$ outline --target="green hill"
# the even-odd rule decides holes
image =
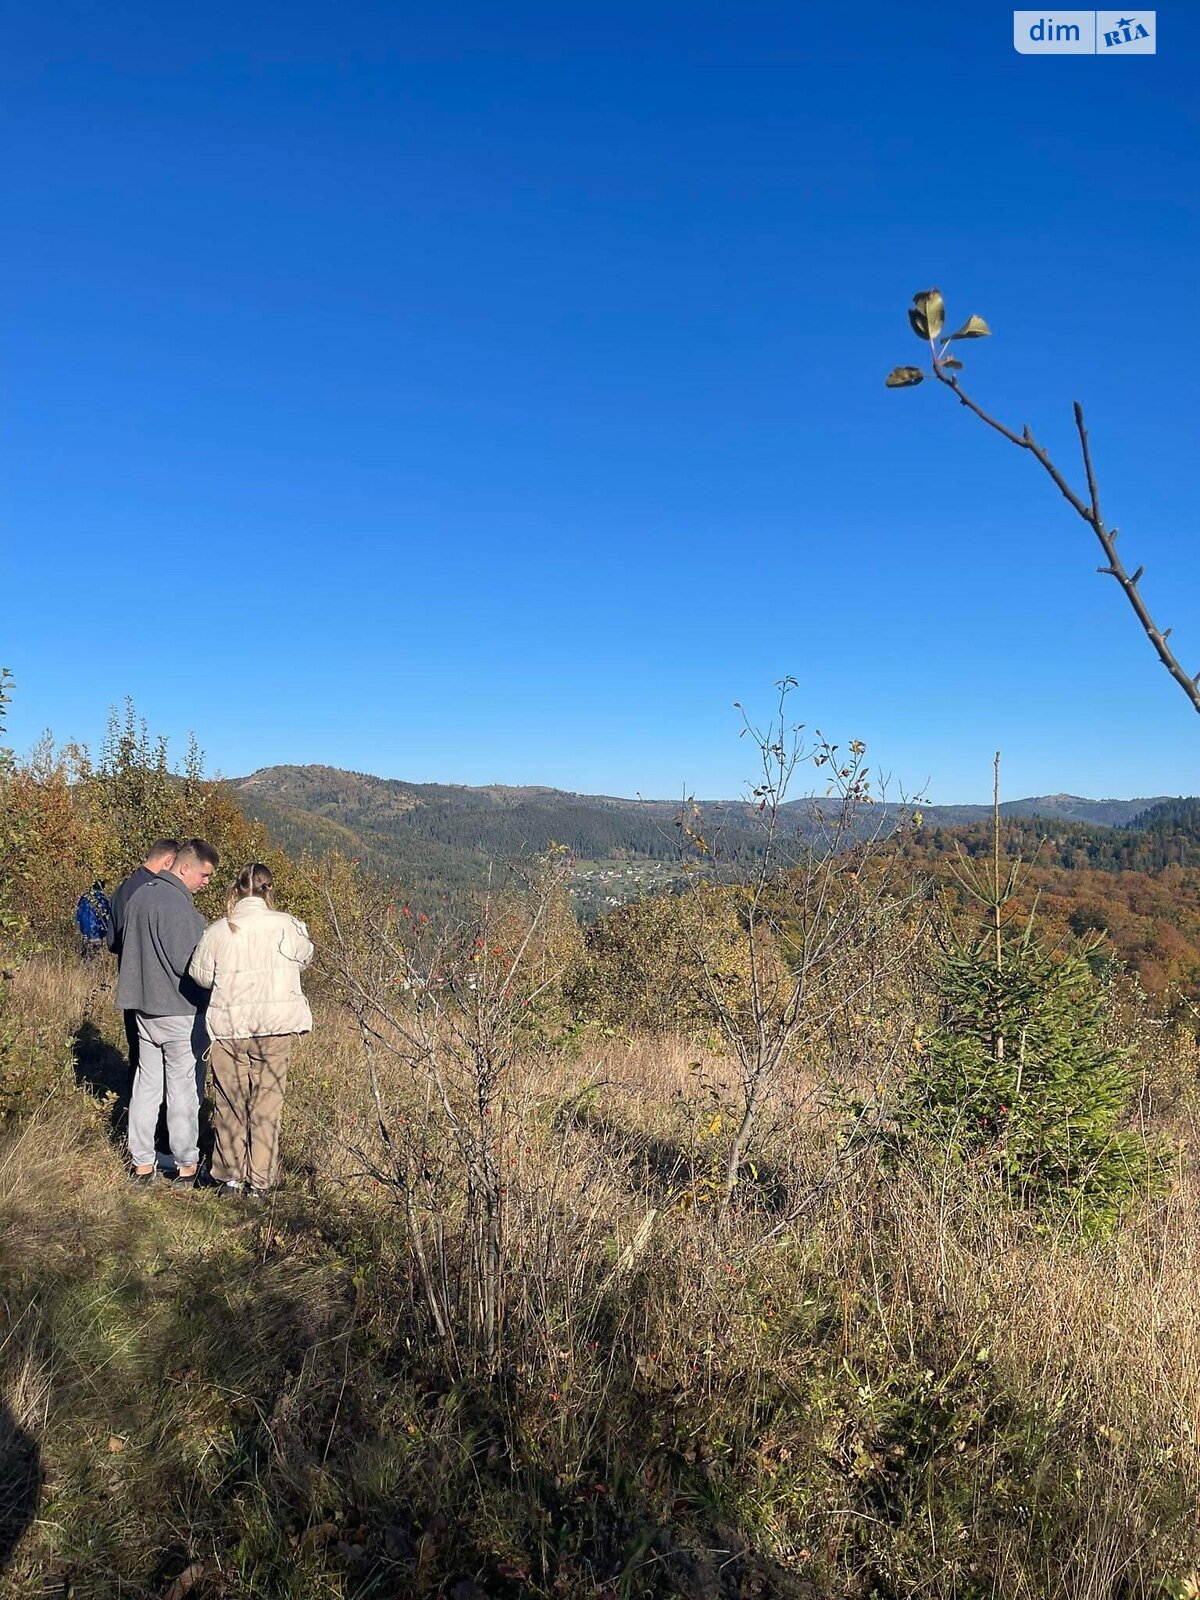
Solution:
[[[477,787],[409,782],[318,765],[269,767],[232,782],[241,806],[286,848],[323,854],[336,848],[415,893],[452,892],[480,881],[491,864],[543,851],[553,842],[565,845],[576,859],[581,910],[587,915],[670,881],[679,850],[678,801],[578,794],[545,786],[490,785]],[[1001,808],[1007,820],[1038,819],[1029,836],[1054,835],[1061,851],[1091,865],[1107,861],[1113,869],[1142,864],[1142,858],[1179,860],[1181,834],[1200,802],[1161,799],[1089,800],[1067,794],[1008,801]],[[718,857],[754,853],[761,837],[754,807],[739,800],[700,801],[704,831]],[[983,821],[991,814],[986,805],[923,806],[926,836]],[[831,803],[818,798],[793,801],[784,810],[784,829],[796,840],[816,831],[821,811]],[[864,812],[864,826],[889,828],[901,813],[898,807],[880,806]],[[1153,837],[1141,838],[1138,818],[1153,817]]]

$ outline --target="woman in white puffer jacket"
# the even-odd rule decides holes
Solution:
[[[261,1198],[274,1182],[278,1158],[279,1128],[293,1036],[312,1030],[311,1012],[301,990],[300,973],[312,958],[314,948],[303,923],[273,907],[273,876],[265,864],[249,862],[239,873],[229,895],[227,915],[205,929],[188,969],[196,983],[211,990],[206,1016],[213,1076],[215,1144],[210,1173],[224,1191]]]

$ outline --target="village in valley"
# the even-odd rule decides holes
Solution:
[[[681,878],[679,863],[640,857],[595,860],[580,859],[573,862],[569,883],[576,911],[582,921],[589,922],[611,910],[649,894],[669,891]]]

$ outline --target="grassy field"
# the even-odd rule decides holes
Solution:
[[[685,1040],[571,1036],[568,1046],[530,1048],[505,1092],[504,1322],[496,1361],[481,1364],[464,1342],[434,1338],[422,1301],[401,1191],[385,1179],[375,1108],[354,1029],[326,1005],[298,1052],[288,1096],[284,1179],[267,1206],[127,1185],[119,1144],[120,1026],[102,973],[44,960],[15,977],[14,1109],[0,1156],[0,1596],[98,1597],[497,1597],[1065,1597],[1080,1600],[1200,1594],[1200,1322],[1194,1309],[1200,1262],[1194,1045],[1177,1031],[1141,1028],[1142,1117],[1179,1149],[1175,1184],[1102,1245],[1040,1231],[967,1172],[899,1176],[839,1157],[835,1123],[801,1087],[776,1105],[753,1187],[721,1230],[709,1206],[724,1130],[728,1068]],[[390,1117],[415,1109],[413,1081],[385,1069],[380,1089]],[[446,1271],[454,1271],[459,1195],[446,1191]]]

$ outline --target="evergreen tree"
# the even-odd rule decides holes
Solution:
[[[943,956],[938,985],[940,1019],[895,1107],[894,1128],[907,1148],[933,1141],[973,1164],[990,1167],[1003,1181],[1014,1203],[1047,1211],[1072,1210],[1087,1231],[1107,1231],[1132,1199],[1158,1186],[1162,1160],[1139,1133],[1119,1127],[1133,1085],[1127,1055],[1106,1041],[1107,995],[1090,968],[1087,949],[1059,956],[1046,951],[1028,927],[1020,935],[1003,934],[998,951],[992,928],[971,944],[952,942]]]
[[[885,1137],[894,1149],[910,1153],[932,1145],[1001,1178],[1013,1203],[1047,1212],[1072,1212],[1086,1232],[1109,1231],[1132,1199],[1162,1185],[1163,1157],[1138,1133],[1119,1126],[1133,1087],[1127,1052],[1113,1047],[1107,1040],[1108,992],[1093,969],[1094,941],[1067,953],[1051,953],[1034,935],[1032,917],[1019,931],[1006,921],[1021,872],[1019,859],[1003,875],[997,754],[990,873],[960,856],[959,886],[986,912],[984,929],[967,942],[949,933],[937,976],[938,1022],[928,1042],[917,1040],[917,1059],[890,1117]]]

